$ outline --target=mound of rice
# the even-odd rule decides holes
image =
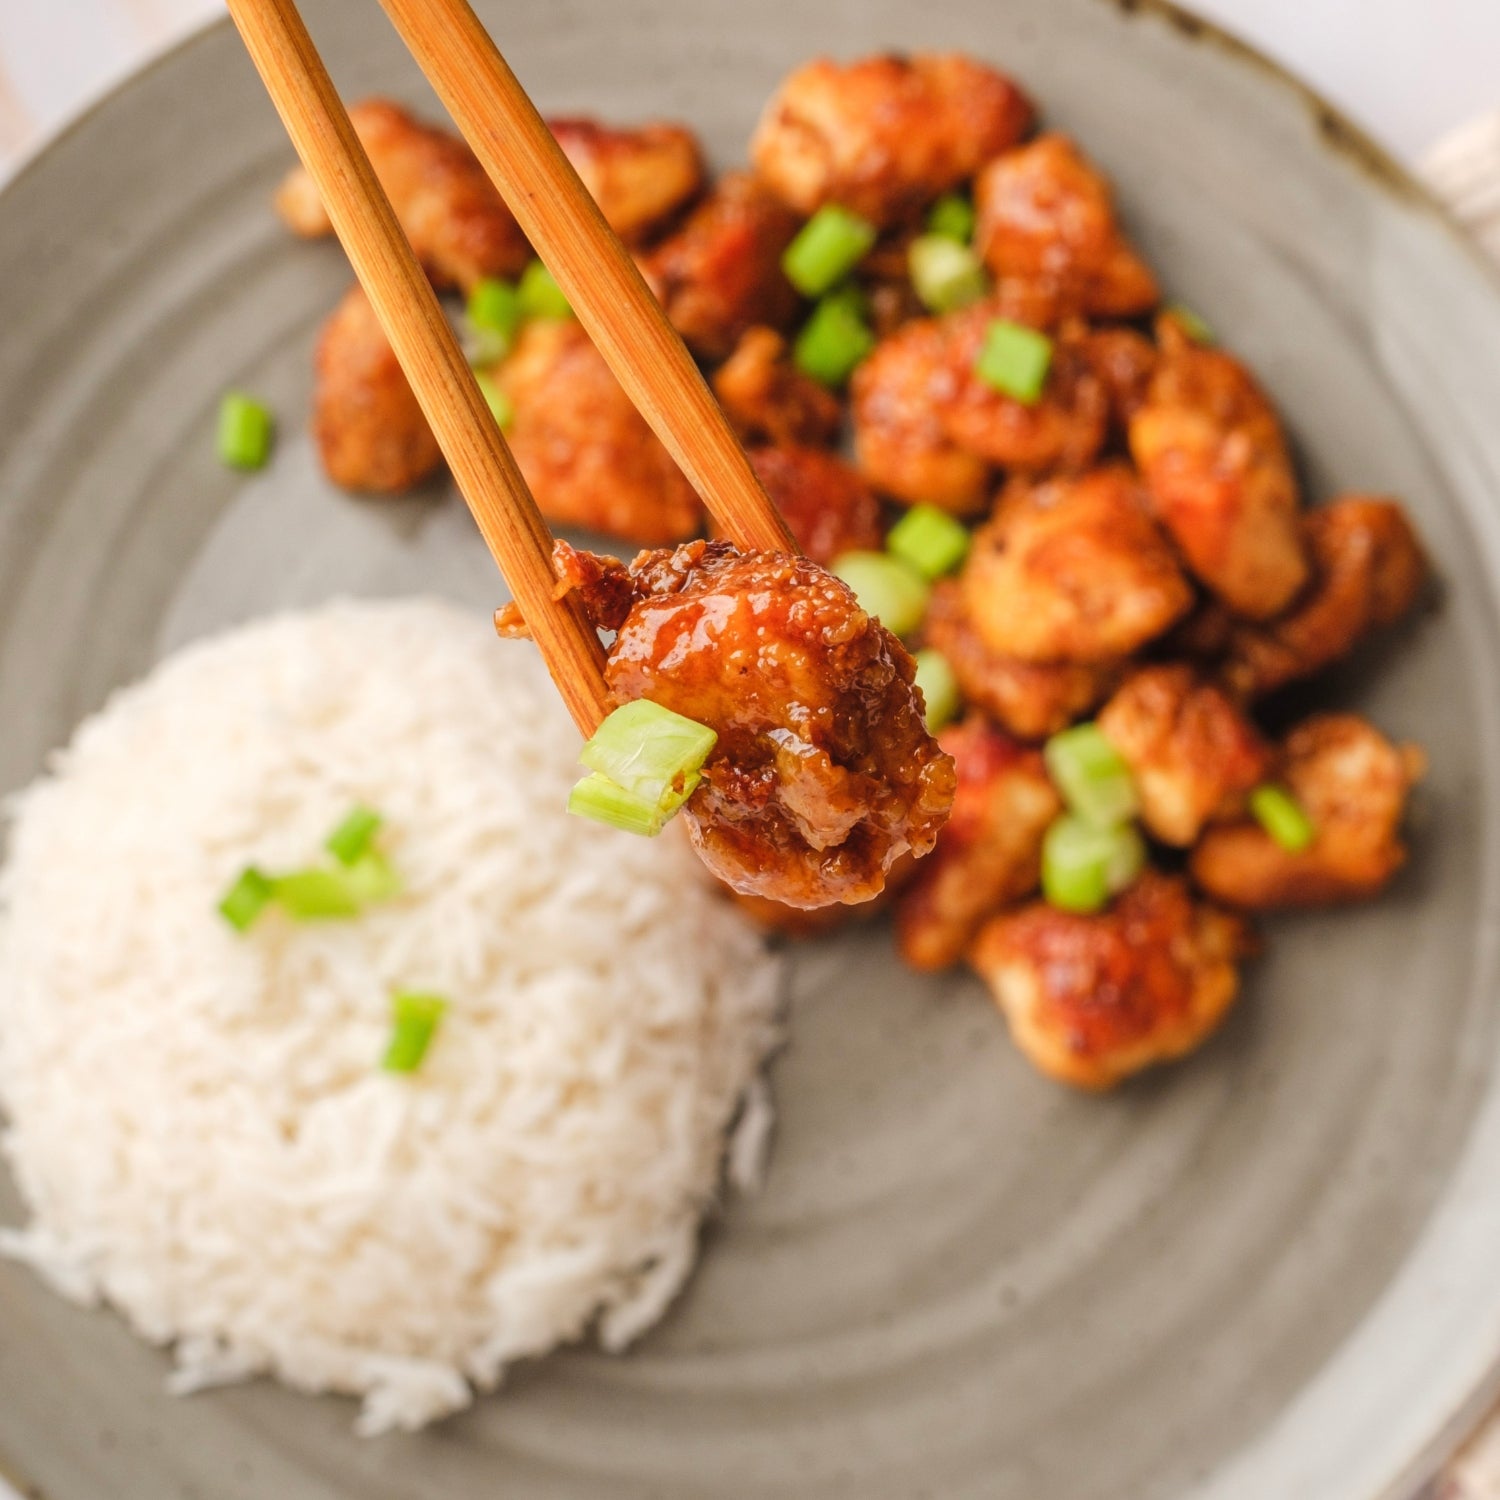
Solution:
[[[9,864],[0,883],[0,1101],[10,1120],[4,1146],[33,1218],[3,1242],[72,1299],[113,1303],[147,1339],[175,1345],[179,1391],[267,1371],[300,1388],[362,1394],[361,1430],[414,1427],[465,1405],[512,1361],[596,1330],[605,1348],[618,1349],[657,1320],[692,1268],[699,1218],[717,1189],[726,1133],[749,1092],[754,1133],[765,1124],[758,1072],[776,1036],[774,964],[734,910],[710,891],[678,831],[648,842],[564,814],[579,739],[530,649],[497,642],[487,622],[433,601],[338,605],[255,624],[183,651],[84,725],[47,775],[14,802]],[[404,895],[353,920],[297,925],[273,910],[238,937],[214,907],[246,862],[282,870],[314,862],[329,831],[355,803],[380,809]],[[393,990],[441,992],[451,1004],[421,1069],[409,1076],[381,1071]]]

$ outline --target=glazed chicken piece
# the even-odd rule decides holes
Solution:
[[[836,394],[795,367],[784,337],[770,328],[752,327],[743,334],[732,355],[712,376],[713,389],[741,440],[776,444],[821,446],[835,443],[843,425],[842,409]]]
[[[1029,100],[1009,78],[962,55],[921,53],[911,56],[877,55],[845,65],[819,58],[790,73],[768,104],[751,140],[751,160],[758,174],[790,207],[806,217],[826,203],[840,204],[883,228],[911,217],[927,203],[969,177],[988,159],[1015,144],[1029,128],[1033,113]]]
[[[313,433],[323,467],[331,480],[343,489],[374,494],[397,494],[407,490],[436,470],[443,461],[440,449],[365,293],[357,284],[348,292],[323,326],[316,348]]]
[[[970,554],[959,580],[967,613],[984,644],[998,655],[1036,662],[1103,663],[1126,656],[1162,632],[1191,607],[1192,592],[1170,548],[1152,520],[1136,479],[1125,465],[1108,465],[1076,479],[1058,478],[1039,484],[1014,480],[1003,493],[991,518],[974,533]]]
[[[706,199],[690,214],[682,227],[651,251],[642,268],[674,326],[697,355],[713,361],[730,355],[742,334],[756,324],[783,329],[796,315],[800,299],[781,269],[781,256],[799,228],[798,219],[756,179],[747,173],[730,173],[720,180]]]
[[[1158,322],[1159,362],[1146,400],[1129,423],[1129,447],[1150,492],[1157,515],[1172,536],[1193,572],[1236,614],[1258,620],[1275,617],[1289,605],[1310,575],[1299,519],[1297,487],[1277,417],[1266,398],[1244,367],[1228,354],[1193,343],[1174,318],[1164,317]]]
[[[884,540],[880,505],[856,469],[836,455],[822,450],[790,445],[750,450],[751,464],[777,509],[782,513],[801,551],[815,563],[826,565],[844,553],[859,550],[880,550]]]
[[[1190,666],[1174,664],[1143,667],[1129,676],[1098,715],[1097,725],[1128,765],[1136,787],[1144,827],[1161,842],[1184,848],[1194,843],[1207,823],[1242,811],[1245,794],[1268,777],[1272,761],[1270,747],[1221,688],[1199,677]]]
[[[1151,1065],[1183,1056],[1201,1044],[1222,1022],[1238,992],[1237,961],[1250,950],[1249,933],[1240,920],[1193,899],[1184,880],[1148,871],[1104,912],[1092,916],[1067,913],[1040,902],[990,920],[971,950],[971,962],[988,984],[1019,1048],[1039,1071],[1059,1081],[1098,1092]]]
[[[682,125],[656,122],[629,128],[609,127],[592,118],[570,117],[549,120],[547,125],[612,228],[628,244],[640,243],[698,195],[704,183],[704,169],[700,147],[694,133]]]
[[[524,326],[512,353],[494,376],[515,410],[506,434],[512,451],[544,515],[554,523],[580,526],[640,543],[666,543],[690,536],[701,527],[702,512],[696,493],[630,401],[577,321],[531,321]]]
[[[1071,335],[1087,364],[1104,389],[1109,412],[1111,435],[1124,438],[1131,420],[1146,400],[1157,363],[1157,348],[1148,337],[1128,327],[1085,328]]]
[[[617,631],[605,669],[609,690],[619,704],[644,697],[713,728],[720,737],[683,812],[692,841],[711,872],[738,891],[804,908],[865,901],[881,891],[892,864],[909,850],[918,857],[930,849],[953,803],[954,765],[927,731],[913,680],[914,664],[902,645],[860,607],[848,586],[802,557],[740,553],[727,541],[697,542],[669,551],[642,552],[629,566],[556,544],[559,577],[580,595],[597,626]],[[501,633],[515,633],[519,622],[512,608],[496,616]]]
[[[934,587],[924,625],[925,643],[939,650],[949,661],[965,700],[1019,739],[1038,742],[1067,727],[1103,700],[1119,677],[1120,663],[1031,662],[995,654],[980,636],[968,615],[960,583],[947,579]]]
[[[1407,852],[1398,832],[1410,789],[1425,771],[1425,758],[1415,746],[1395,746],[1364,720],[1351,714],[1326,714],[1308,719],[1287,737],[1282,780],[1308,814],[1316,833],[1312,843],[1300,853],[1283,849],[1257,824],[1248,820],[1209,829],[1193,853],[1190,869],[1194,880],[1215,899],[1248,910],[1339,904],[1366,899],[1379,893],[1405,861]]]
[[[481,278],[515,276],[532,256],[527,240],[467,144],[447,132],[424,124],[399,105],[374,98],[351,107],[350,118],[419,260],[436,286],[469,289]],[[298,235],[321,238],[333,230],[311,177],[299,166],[285,178],[274,201],[282,218]]]
[[[961,960],[982,923],[1005,906],[1033,894],[1039,884],[1042,835],[1063,808],[1036,750],[1025,748],[976,716],[941,731],[937,743],[954,759],[958,782],[952,812],[932,853],[916,867],[913,880],[897,899],[896,940],[901,957],[916,970],[941,970]]]
[[[1400,506],[1392,500],[1353,494],[1307,512],[1301,523],[1313,570],[1313,580],[1286,614],[1261,626],[1238,622],[1230,631],[1222,675],[1231,688],[1246,699],[1261,696],[1293,680],[1309,676],[1345,656],[1370,630],[1395,623],[1413,607],[1427,579],[1428,567],[1419,539]]]
[[[963,517],[983,510],[990,488],[990,467],[983,458],[958,446],[947,433],[940,410],[951,397],[954,383],[946,335],[938,321],[923,319],[907,324],[881,343],[855,371],[851,383],[851,408],[857,464],[874,489],[906,504],[927,503]]]
[[[1129,317],[1151,310],[1161,297],[1155,278],[1120,230],[1108,182],[1067,136],[1052,133],[998,156],[981,170],[975,182],[976,248],[1001,283],[1023,282],[1047,313],[1047,324],[1065,316]]]

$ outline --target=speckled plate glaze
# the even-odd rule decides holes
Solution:
[[[1169,285],[1254,362],[1288,415],[1311,493],[1384,488],[1408,497],[1444,576],[1443,605],[1344,674],[1332,694],[1432,749],[1414,860],[1385,901],[1355,912],[1282,921],[1229,1026],[1198,1058],[1099,1100],[1061,1092],[1025,1067],[976,983],[905,975],[878,931],[805,949],[792,965],[795,1040],[775,1071],[781,1123],[768,1190],[710,1228],[701,1271],[668,1321],[624,1360],[574,1350],[517,1372],[503,1393],[428,1435],[359,1442],[348,1401],[299,1399],[265,1382],[179,1403],[162,1394],[166,1362],[108,1314],[65,1307],[17,1267],[0,1267],[0,1466],[48,1500],[640,1499],[1363,1500],[1402,1494],[1485,1393],[1500,1344],[1500,1089],[1496,997],[1500,594],[1500,298],[1466,245],[1408,180],[1309,93],[1201,24],[1153,5],[1077,0],[757,0],[695,5],[683,0],[495,0],[484,9],[521,75],[547,109],[690,119],[722,162],[739,159],[758,107],[785,69],[814,52],[962,47],[1015,70],[1116,178],[1129,223]],[[314,327],[348,278],[336,248],[293,243],[266,208],[290,152],[233,35],[221,25],[141,75],[53,144],[0,200],[0,789],[20,785],[108,690],[203,629],[338,592],[442,591],[488,609],[499,585],[461,507],[441,490],[394,505],[359,504],[322,483],[302,427]],[[309,0],[309,20],[349,97],[381,89],[430,105],[414,69],[373,5]],[[244,483],[215,465],[210,431],[217,392],[232,382],[268,395],[287,420],[273,469]],[[19,1209],[0,1182],[0,1220]]]

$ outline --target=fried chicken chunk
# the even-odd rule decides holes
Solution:
[[[911,884],[897,897],[896,938],[901,958],[918,971],[945,968],[961,960],[984,920],[1009,904],[1030,895],[1037,888],[1044,831],[1061,810],[1061,801],[1046,773],[1039,751],[1021,746],[976,715],[939,733],[938,744],[954,758],[958,778],[953,810],[933,852],[916,867]]]
[[[1300,853],[1283,849],[1257,824],[1248,820],[1209,829],[1192,854],[1191,875],[1206,892],[1229,905],[1250,910],[1337,904],[1371,898],[1386,885],[1407,858],[1399,830],[1409,791],[1425,770],[1425,759],[1416,747],[1394,745],[1363,719],[1345,713],[1311,717],[1290,734],[1284,746],[1283,781],[1305,810],[1316,832],[1312,844]]]
[[[930,850],[951,806],[955,784],[953,763],[927,731],[913,682],[914,664],[902,645],[861,608],[846,585],[802,557],[740,553],[727,541],[697,542],[669,551],[643,552],[629,567],[557,544],[557,564],[563,583],[577,589],[599,627],[616,630],[605,677],[617,703],[645,697],[713,728],[720,737],[683,812],[693,843],[711,872],[736,890],[803,908],[865,901],[882,890],[892,863],[909,850],[918,857]],[[501,631],[513,628],[514,613],[501,612]]]
[[[981,170],[974,185],[977,216],[975,245],[1000,281],[1025,283],[1053,319],[1072,314],[1125,318],[1149,311],[1161,296],[1155,278],[1120,230],[1108,182],[1067,136],[1053,133],[997,157]]]
[[[825,565],[847,551],[880,549],[883,539],[880,505],[856,469],[833,453],[811,448],[787,445],[750,450],[751,464],[777,509],[782,513],[800,549],[814,562]]]
[[[374,494],[398,494],[412,487],[439,467],[443,455],[364,291],[357,285],[349,291],[323,325],[315,355],[313,434],[323,467],[331,480],[343,489]]]
[[[1145,402],[1129,422],[1129,447],[1150,492],[1157,515],[1173,537],[1192,571],[1236,614],[1259,620],[1275,617],[1289,605],[1310,575],[1299,519],[1297,486],[1276,414],[1247,370],[1227,353],[1195,344],[1172,317],[1163,317],[1158,324],[1160,359]]]
[[[1238,993],[1237,961],[1248,950],[1248,933],[1239,920],[1193,899],[1182,879],[1148,871],[1100,915],[1066,913],[1041,902],[993,919],[982,929],[971,952],[971,962],[988,984],[1018,1046],[1041,1073],[1085,1089],[1102,1091],[1150,1065],[1183,1056],[1201,1044],[1220,1024]]]
[[[572,319],[526,323],[510,357],[496,372],[496,379],[515,411],[507,435],[515,457],[544,515],[553,522],[581,526],[640,543],[666,543],[690,536],[700,528],[702,512],[695,492],[624,392],[580,325]]]
[[[1074,337],[1082,356],[1105,390],[1112,431],[1122,437],[1127,433],[1129,422],[1146,400],[1157,361],[1157,347],[1143,334],[1127,327],[1105,326],[1085,329]]]
[[[694,132],[678,124],[656,122],[629,128],[609,127],[592,118],[567,117],[548,120],[551,132],[613,229],[628,244],[638,243],[661,226],[700,192],[704,178],[703,158]]]
[[[1174,664],[1146,666],[1132,673],[1098,714],[1098,726],[1129,766],[1137,790],[1143,824],[1156,839],[1183,848],[1195,842],[1206,823],[1240,811],[1245,794],[1268,777],[1272,754],[1260,735],[1221,688],[1199,677],[1190,666]]]
[[[437,287],[471,288],[481,277],[510,277],[524,267],[531,255],[527,240],[467,144],[447,132],[421,123],[399,105],[374,98],[351,107],[350,117],[419,260]],[[321,238],[333,230],[311,177],[299,166],[285,178],[274,201],[282,218],[298,235]]]
[[[791,72],[767,105],[750,143],[754,169],[787,204],[804,216],[830,202],[849,208],[882,228],[898,223],[971,175],[991,157],[1015,144],[1030,126],[1033,112],[1030,102],[1011,79],[960,54],[919,53],[908,57],[881,54],[842,66],[824,57]]]
[[[797,218],[754,177],[744,172],[726,174],[678,230],[649,253],[643,269],[671,321],[694,352],[710,361],[727,357],[744,331],[758,324],[780,329],[794,319],[800,300],[781,269],[781,255],[800,227]]]
[[[1125,465],[1109,465],[1078,478],[1057,478],[1038,485],[1016,480],[1004,491],[992,517],[975,532],[969,557],[960,578],[966,610],[983,642],[998,654],[1028,661],[1102,662],[1126,656],[1167,628],[1190,608],[1193,595],[1167,543],[1151,519],[1137,481]]]
[[[742,335],[734,351],[712,376],[713,389],[737,433],[745,440],[787,445],[832,445],[837,439],[844,421],[838,396],[795,366],[784,338],[773,329],[753,326]]]
[[[1344,656],[1371,630],[1394,623],[1411,609],[1426,582],[1428,567],[1419,539],[1399,504],[1391,500],[1352,494],[1305,513],[1302,527],[1313,570],[1313,580],[1286,614],[1264,624],[1237,623],[1231,631],[1221,674],[1234,691],[1247,698],[1258,697],[1293,680],[1313,674]]]

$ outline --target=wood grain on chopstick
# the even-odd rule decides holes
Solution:
[[[504,59],[465,0],[381,0],[388,15],[553,276],[619,382],[677,462],[729,538],[746,550],[797,551],[783,520],[765,494],[733,432],[685,346]]]
[[[337,234],[379,318],[485,540],[511,588],[553,678],[580,730],[591,735],[609,710],[602,672],[604,656],[597,634],[572,598],[556,599],[551,535],[383,191],[292,0],[228,0],[228,8],[302,161],[313,178]]]

